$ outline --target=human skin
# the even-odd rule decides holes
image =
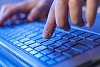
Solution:
[[[68,21],[68,11],[70,14],[70,16],[72,23],[80,27],[84,26],[85,24],[85,22],[88,27],[92,27],[95,21],[96,16],[97,12],[98,2],[100,0],[86,0],[86,5],[87,3],[86,10],[86,20],[83,20],[82,15],[82,7],[84,3],[84,0],[27,0],[29,1],[24,1],[19,3],[11,4],[9,4],[2,6],[0,13],[0,26],[2,26],[5,21],[5,20],[9,19],[9,16],[12,21],[14,19],[12,18],[16,15],[18,17],[17,15],[21,13],[26,13],[27,15],[27,19],[31,22],[35,20],[41,16],[41,14],[45,14],[44,13],[49,11],[49,12],[46,24],[44,28],[44,30],[42,36],[45,38],[50,38],[52,35],[55,29],[56,25],[62,29],[66,31],[68,31],[70,29],[70,25]]]

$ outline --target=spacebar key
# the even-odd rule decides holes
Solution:
[[[88,46],[93,48],[94,47],[98,46],[99,44],[95,42],[83,39],[83,40],[78,41],[78,43]]]

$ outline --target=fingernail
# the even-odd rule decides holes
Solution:
[[[92,27],[92,25],[88,23],[87,24],[86,26],[88,27]]]
[[[86,24],[87,27],[90,27],[89,24]]]
[[[43,35],[42,33],[43,38],[49,38],[50,36],[49,37],[49,32],[47,31],[43,31]]]

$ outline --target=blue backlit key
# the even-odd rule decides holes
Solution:
[[[96,40],[94,41],[100,44],[100,38]]]
[[[46,62],[48,63],[46,64],[50,65],[54,65],[56,62],[54,60],[50,60]]]
[[[41,58],[43,55],[39,53],[38,53],[34,55],[36,58]]]
[[[48,55],[47,56],[52,59],[56,58],[57,57],[61,56],[61,54],[57,52],[53,52],[55,53],[52,53]]]
[[[89,37],[86,39],[94,41],[95,40],[99,38],[100,38],[100,35],[94,35]]]
[[[35,48],[34,49],[38,51],[39,51],[43,50],[47,48],[47,47],[42,45],[40,46],[39,46]]]
[[[64,50],[63,55],[64,55],[70,58],[71,58],[79,54],[80,53],[74,50],[70,50],[72,49],[65,51]]]
[[[83,44],[78,44],[76,45],[72,47],[70,47],[74,50],[78,51],[82,53],[85,51],[89,50],[90,48],[90,47],[82,45]]]
[[[37,52],[37,51],[33,49],[33,50],[29,52],[29,53],[33,55],[39,52]]]
[[[42,44],[36,43],[29,45],[32,49],[33,48],[40,46]]]
[[[41,61],[46,62],[48,59],[49,61],[49,58],[45,56],[44,56],[40,58]]]
[[[51,53],[55,51],[50,49],[46,49],[40,52],[45,55],[46,55]]]
[[[92,33],[87,33],[87,32],[78,36],[81,36],[79,37],[86,38],[93,35]]]
[[[88,40],[84,39],[79,41],[78,42],[78,43],[88,46],[92,48],[98,46],[99,44],[95,42]]]
[[[69,49],[70,48],[63,46],[61,46],[57,48],[56,47],[55,51],[60,52],[60,53]]]

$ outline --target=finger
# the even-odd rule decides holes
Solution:
[[[88,28],[89,27],[93,26],[93,25],[95,21],[97,10],[98,4],[98,0],[87,0],[86,15],[86,20]]]
[[[14,4],[6,4],[8,5],[3,5],[0,10],[0,15],[1,17],[1,13],[2,15],[5,11],[6,10],[12,5]]]
[[[82,7],[84,3],[84,0],[69,0],[69,6],[70,16],[72,23],[78,26],[82,27],[84,24],[84,22],[82,16]]]
[[[50,10],[46,24],[44,28],[44,30],[42,36],[45,38],[50,38],[52,35],[54,31],[56,26],[55,17],[55,11],[54,6],[55,8],[55,3],[53,1],[53,3]]]
[[[38,5],[31,10],[28,16],[28,20],[32,22],[33,21],[37,19],[39,17],[40,17],[41,14],[45,12],[43,11],[46,11],[47,4],[44,4],[47,2],[42,1],[38,3]]]
[[[2,16],[7,9],[12,5],[10,4],[6,5],[3,5],[0,10],[0,21],[2,18]]]
[[[68,29],[69,31],[70,27],[68,20],[68,0],[56,0],[55,9],[55,10],[56,24],[59,25],[57,26],[67,31]]]
[[[48,13],[49,12],[46,12],[42,14],[41,15],[37,20],[41,21],[45,21],[47,19]]]

